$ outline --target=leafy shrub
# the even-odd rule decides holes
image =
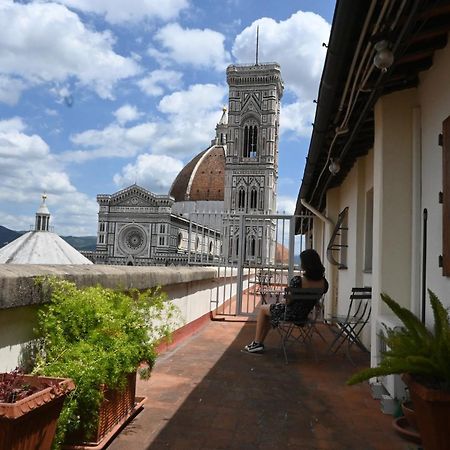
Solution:
[[[163,339],[168,337],[179,320],[178,309],[167,301],[167,296],[158,288],[141,293],[136,290],[126,292],[104,288],[100,286],[79,289],[71,282],[53,279],[48,279],[41,281],[45,286],[50,285],[51,301],[39,311],[36,331],[39,338],[34,373],[50,376],[67,377],[74,379],[77,388],[69,395],[59,420],[55,449],[63,442],[66,433],[80,432],[87,436],[95,430],[98,420],[98,409],[103,397],[100,387],[105,385],[112,389],[125,387],[125,374],[135,372],[138,365],[145,366],[140,372],[141,377],[148,378],[156,357],[155,347]]]
[[[409,373],[420,382],[430,387],[450,391],[450,323],[449,314],[435,294],[429,289],[430,302],[433,310],[434,320],[434,330],[430,331],[411,311],[402,307],[385,293],[381,295],[382,299],[403,323],[403,327],[392,329],[387,329],[385,339],[388,350],[384,352],[379,366],[364,370],[354,375],[348,380],[348,384],[354,384],[374,377],[395,374]]]

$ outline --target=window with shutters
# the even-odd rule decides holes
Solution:
[[[443,244],[442,255],[443,275],[450,278],[450,115],[443,123],[443,149],[442,147],[443,155],[442,163],[443,169],[443,180],[442,184],[443,200],[442,220],[443,232]]]

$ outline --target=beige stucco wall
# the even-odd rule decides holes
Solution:
[[[327,214],[335,223],[339,213],[348,206],[348,230],[347,269],[338,269],[327,261],[327,271],[333,274],[334,310],[325,310],[329,314],[346,315],[349,306],[351,290],[354,287],[371,286],[372,278],[370,273],[364,273],[365,210],[366,206],[366,192],[373,187],[373,150],[367,155],[358,159],[341,185],[327,192]],[[370,331],[368,327],[364,333],[363,342],[370,347]],[[326,242],[328,244],[331,232],[330,228]],[[336,252],[336,259],[340,258]]]
[[[420,84],[418,90],[418,98],[420,102],[421,113],[422,155],[421,161],[422,185],[421,208],[428,208],[428,240],[427,263],[427,286],[434,291],[449,308],[450,304],[450,278],[442,276],[442,271],[438,266],[438,258],[442,253],[442,205],[438,203],[438,194],[442,189],[442,150],[438,143],[438,136],[442,131],[442,123],[450,114],[450,44],[447,47],[434,53],[432,68],[422,74],[420,78]],[[426,316],[429,324],[432,316],[431,311],[427,304]]]

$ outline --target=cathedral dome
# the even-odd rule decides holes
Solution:
[[[224,201],[225,169],[225,152],[224,147],[218,145],[215,145],[205,150],[192,159],[180,172],[173,183],[169,193],[177,202],[188,201]]]

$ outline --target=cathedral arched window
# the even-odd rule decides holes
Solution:
[[[245,191],[242,187],[238,192],[238,208],[241,209],[245,209]]]
[[[257,190],[254,188],[253,187],[250,193],[250,208],[253,209],[257,209]]]
[[[251,237],[250,240],[250,256],[253,257],[256,255],[256,239],[253,237]]]
[[[258,150],[258,128],[257,124],[252,121],[252,123],[247,124],[244,128],[243,151],[243,158],[256,158]]]

